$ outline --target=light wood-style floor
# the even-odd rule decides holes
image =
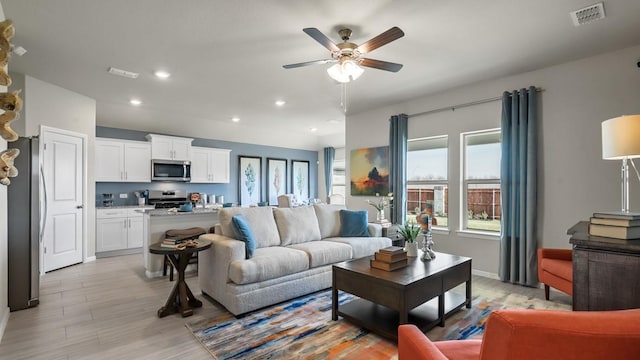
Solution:
[[[197,342],[184,325],[200,319],[216,317],[227,313],[222,306],[203,298],[198,286],[196,274],[187,275],[190,288],[203,303],[203,307],[195,310],[193,316],[185,318],[175,314],[159,319],[156,314],[157,309],[163,305],[174,283],[165,278],[147,279],[144,274],[142,255],[129,255],[99,259],[95,262],[73,266],[46,274],[41,278],[40,305],[34,308],[11,313],[7,328],[0,344],[0,359],[44,359],[51,360],[74,359],[211,359],[209,353]],[[510,285],[496,280],[475,276],[472,282],[531,297],[544,298],[543,290]],[[552,292],[552,301],[571,304],[571,297],[557,292]]]

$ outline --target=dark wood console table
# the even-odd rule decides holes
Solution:
[[[579,223],[570,229],[570,242],[573,246],[573,310],[610,310],[640,308],[640,240],[624,240],[593,236],[588,235],[588,221]]]
[[[191,247],[181,250],[163,247],[158,244],[154,244],[149,247],[149,252],[153,254],[166,255],[172,264],[176,269],[178,273],[178,280],[174,286],[167,300],[165,305],[158,310],[157,314],[159,318],[178,312],[184,317],[191,316],[194,308],[202,306],[202,302],[195,298],[188,286],[185,280],[185,270],[193,253],[195,253],[210,248],[212,243],[208,240],[197,239],[197,247]]]

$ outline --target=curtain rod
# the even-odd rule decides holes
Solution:
[[[459,108],[463,108],[477,105],[497,101],[502,100],[502,96],[498,96],[500,97],[496,97],[484,99],[466,103],[450,106],[439,108],[418,113],[414,114],[408,115],[409,118],[419,116],[445,111],[449,110],[454,111]],[[545,90],[541,88],[536,88],[536,92],[542,92]]]

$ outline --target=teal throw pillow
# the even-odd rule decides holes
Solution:
[[[366,210],[362,211],[340,210],[340,219],[341,223],[340,236],[345,237],[369,237],[368,226],[368,213]]]
[[[252,257],[256,248],[256,240],[255,236],[248,223],[246,218],[242,214],[238,214],[232,217],[233,228],[237,239],[245,242],[246,256],[247,260]]]

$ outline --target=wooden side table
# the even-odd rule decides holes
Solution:
[[[388,227],[383,227],[382,230],[382,236],[390,238],[392,241],[392,245],[395,246],[404,247],[404,238],[399,232],[400,225],[395,225],[395,224]]]
[[[198,238],[196,247],[186,248],[181,250],[163,247],[159,244],[154,244],[149,247],[149,252],[153,254],[163,255],[167,255],[168,259],[178,272],[178,280],[175,284],[164,306],[158,310],[157,315],[161,318],[174,313],[179,312],[184,317],[193,315],[193,308],[201,307],[203,303],[194,297],[185,280],[185,270],[193,253],[205,250],[211,247],[211,241]]]

